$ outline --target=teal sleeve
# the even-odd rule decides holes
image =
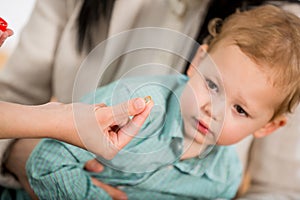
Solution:
[[[111,197],[102,189],[93,185],[90,175],[84,171],[83,167],[85,162],[93,158],[93,157],[90,153],[76,147],[59,142],[55,140],[46,139],[41,141],[31,154],[26,165],[26,169],[29,182],[35,193],[40,199],[54,199],[52,200],[61,199],[70,199],[74,200],[91,199],[111,199]]]

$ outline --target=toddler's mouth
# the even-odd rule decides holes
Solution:
[[[198,132],[208,140],[212,142],[217,140],[217,134],[209,127],[207,123],[206,123],[202,120],[196,117],[194,117],[195,127]]]
[[[196,118],[197,124],[197,130],[201,133],[206,136],[208,134],[209,134],[210,131],[208,126],[204,121],[198,120]]]

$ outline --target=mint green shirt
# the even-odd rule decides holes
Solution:
[[[171,75],[165,76],[130,78],[118,81],[98,89],[95,94],[88,95],[83,101],[87,103],[103,102],[109,105],[114,105],[135,97],[151,96],[155,103],[150,115],[139,133],[111,162],[97,156],[96,158],[106,165],[104,172],[98,173],[92,173],[82,170],[85,162],[96,157],[96,156],[89,152],[65,143],[49,139],[42,140],[33,151],[26,165],[27,172],[30,184],[40,199],[110,199],[109,195],[103,190],[93,185],[90,176],[94,177],[103,182],[119,188],[127,193],[129,199],[212,199],[219,198],[230,199],[234,197],[241,181],[242,169],[236,152],[233,146],[209,146],[201,156],[186,160],[179,160],[183,150],[183,127],[179,104],[179,98],[188,79],[185,75]]]

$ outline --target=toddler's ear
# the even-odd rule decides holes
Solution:
[[[195,72],[195,69],[200,63],[202,59],[206,53],[208,49],[208,45],[206,44],[204,44],[200,46],[197,51],[193,59],[191,65],[190,63],[188,70],[187,69],[187,74],[190,78]]]
[[[287,120],[286,116],[282,115],[277,117],[275,119],[269,122],[263,127],[258,130],[254,133],[253,134],[254,137],[259,138],[264,137],[272,133],[279,128],[287,124]]]

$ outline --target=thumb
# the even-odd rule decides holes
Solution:
[[[137,98],[130,100],[128,103],[128,108],[127,106],[129,116],[133,116],[138,114],[142,112],[145,108],[146,104],[144,99],[142,98]]]
[[[146,105],[145,100],[142,98],[135,98],[123,103],[119,104],[112,107],[113,124],[119,125],[126,124],[128,121],[128,117],[130,116],[134,116],[141,113],[145,109]]]

